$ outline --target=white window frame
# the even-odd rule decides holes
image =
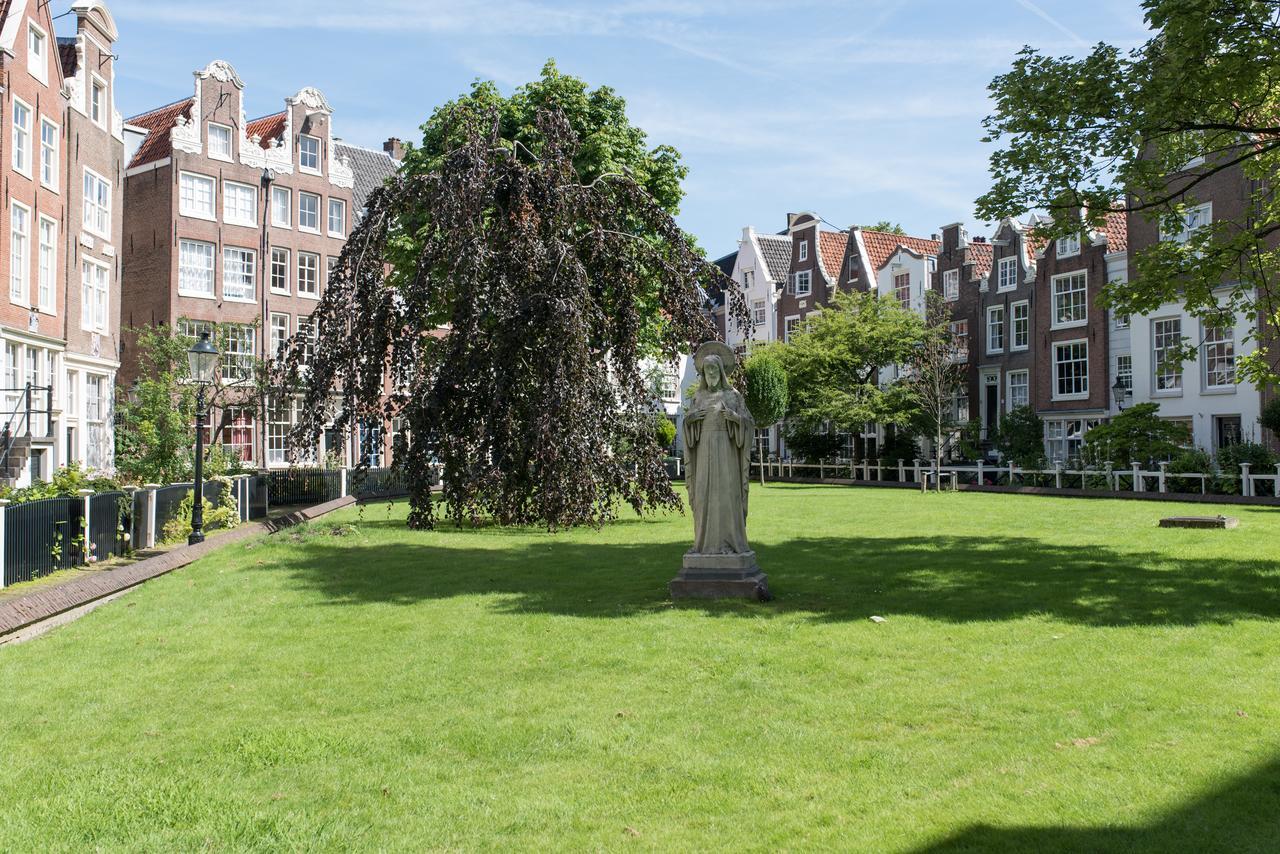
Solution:
[[[957,269],[951,269],[943,272],[943,281],[944,301],[953,302],[959,300],[960,284],[960,271]]]
[[[291,317],[288,313],[271,312],[269,319],[269,358],[275,359],[290,339]]]
[[[29,74],[44,84],[48,84],[48,75],[50,48],[50,38],[48,33],[33,20],[28,19],[27,46],[27,69]],[[42,48],[37,52],[34,47],[38,42]]]
[[[225,162],[234,162],[234,137],[233,130],[230,126],[210,121],[207,126],[206,132],[209,158]],[[214,147],[214,129],[226,133],[226,149],[224,154]]]
[[[1235,331],[1233,326],[1213,326],[1202,321],[1200,355],[1202,387],[1206,393],[1222,394],[1235,392],[1238,360],[1235,344]],[[1211,373],[1226,373],[1222,371],[1210,371],[1209,347],[1228,345],[1231,353],[1229,373],[1231,378],[1225,383],[1211,383]],[[1215,331],[1219,333],[1226,332],[1226,337],[1210,337]]]
[[[328,198],[328,205],[327,228],[329,237],[342,238],[346,238],[346,224],[347,220],[346,213],[347,207],[346,203],[343,199],[335,198]],[[337,231],[333,227],[334,223],[334,219],[335,205],[339,215],[340,219],[339,223],[340,227]]]
[[[1182,318],[1178,316],[1151,318],[1151,362],[1152,378],[1151,393],[1152,397],[1176,397],[1182,395],[1185,381],[1185,371],[1183,361],[1176,362],[1176,374],[1169,371],[1162,372],[1161,354],[1170,347],[1160,341],[1170,333],[1157,331],[1161,324],[1177,323],[1177,346],[1181,346],[1183,341],[1182,326]],[[1162,376],[1176,378],[1176,384],[1161,389]]]
[[[187,171],[179,171],[179,212],[181,216],[209,221],[217,221],[218,197],[218,183],[216,178],[199,173]],[[188,206],[185,196],[183,182],[189,179],[195,182],[207,182],[210,194],[209,207],[208,212]]]
[[[1050,294],[1051,328],[1055,330],[1073,328],[1087,325],[1089,312],[1088,301],[1088,274],[1086,270],[1078,270],[1053,276],[1050,281]],[[1082,295],[1083,318],[1062,321],[1059,309],[1059,297],[1072,295],[1078,292]],[[1080,278],[1082,285],[1079,289],[1073,287],[1068,291],[1059,292],[1059,283],[1069,281]]]
[[[321,225],[320,213],[322,198],[319,194],[305,192],[300,190],[297,195],[298,197],[298,210],[297,227],[300,232],[315,234],[321,234],[320,223]],[[315,227],[305,226],[303,223],[303,199],[315,199]]]
[[[1178,233],[1168,233],[1161,230],[1161,240],[1182,244],[1187,242],[1195,231],[1207,226],[1213,222],[1212,202],[1207,202],[1197,205],[1189,206],[1184,214],[1183,227]],[[1194,226],[1190,224],[1199,215],[1202,220],[1199,224]]]
[[[321,288],[320,281],[320,255],[316,253],[297,251],[295,282],[298,297],[317,301],[320,297]],[[303,290],[304,281],[303,272],[304,259],[314,262],[314,265],[309,269],[313,271],[314,290]]]
[[[85,230],[107,241],[112,241],[112,217],[113,183],[89,167],[83,167],[84,175],[83,179],[84,189],[82,224]],[[96,197],[99,189],[99,184],[104,191],[105,205],[99,204]]]
[[[968,361],[969,355],[969,322],[967,318],[950,321],[948,326],[952,348],[952,360],[957,363],[964,363]]]
[[[106,80],[95,73],[92,77],[92,82],[88,93],[89,103],[88,111],[92,122],[101,128],[106,129],[109,110],[108,105],[108,84]],[[102,96],[100,100],[95,101],[93,96],[100,91]]]
[[[12,127],[12,163],[13,171],[22,176],[30,179],[33,173],[34,151],[34,129],[36,112],[31,106],[15,95],[10,116]],[[18,118],[19,107],[26,113],[25,123],[19,123]]]
[[[224,179],[222,191],[223,201],[223,223],[230,225],[253,228],[257,228],[257,207],[258,197],[257,188],[250,185]],[[247,191],[251,204],[247,217],[241,215],[238,205],[234,205],[233,201]]]
[[[221,360],[221,378],[225,383],[240,384],[252,381],[256,344],[255,327],[250,324],[223,324],[223,348]]]
[[[1012,412],[1015,408],[1031,405],[1030,392],[1030,383],[1029,370],[1024,369],[1006,372],[1006,412]],[[1024,399],[1021,403],[1017,403],[1014,391],[1015,387],[1014,379],[1020,379],[1021,383],[1016,385],[1021,388]]]
[[[1089,378],[1089,342],[1087,338],[1051,342],[1051,367],[1052,399],[1057,401],[1084,400],[1088,398],[1090,393]],[[1078,346],[1083,346],[1083,391],[1060,393],[1060,376],[1059,371],[1062,363],[1058,355],[1061,349]],[[1072,358],[1073,363],[1081,360]]]
[[[293,197],[292,190],[287,187],[273,186],[271,196],[271,222],[273,227],[292,229],[292,217]],[[283,208],[278,207],[278,201],[281,197],[284,202]],[[283,218],[278,215],[283,211]]]
[[[1081,238],[1079,234],[1068,236],[1056,239],[1055,254],[1057,258],[1073,257],[1079,255],[1081,250]]]
[[[789,343],[791,339],[792,331],[799,329],[802,317],[799,315],[792,315],[784,318],[784,324],[783,337],[784,343]],[[795,321],[793,329],[792,321]]]
[[[257,261],[257,251],[250,248],[234,246],[224,246],[222,253],[223,270],[222,281],[222,296],[224,301],[252,304],[256,303]],[[236,288],[247,288],[248,295],[234,293]],[[228,291],[229,282],[233,286],[232,291]],[[233,265],[233,255],[237,259]],[[233,282],[233,277],[240,280]],[[246,279],[246,266],[248,267]]]
[[[800,271],[795,274],[795,283],[794,292],[796,297],[806,297],[812,294],[812,275],[811,271]],[[803,280],[803,290],[801,283]]]
[[[910,309],[913,297],[912,290],[911,275],[909,270],[901,273],[893,274],[893,281],[894,295],[900,306]],[[899,280],[904,280],[906,284],[901,284]],[[905,290],[905,299],[902,297]]]
[[[1011,303],[1009,317],[1009,352],[1019,352],[1029,350],[1030,342],[1030,310],[1029,301],[1024,300]],[[1019,326],[1020,322],[1022,327],[1023,342],[1019,344]],[[1019,309],[1023,312],[1021,320],[1019,318]]]
[[[32,262],[32,236],[33,214],[31,208],[15,200],[11,200],[9,222],[10,281],[9,286],[9,301],[26,309],[31,308],[30,286]],[[23,231],[18,231],[19,211],[23,222]]]
[[[39,312],[50,315],[56,315],[56,307],[58,278],[57,271],[59,222],[53,218],[42,214],[37,217],[36,231],[37,235],[37,275],[36,302]],[[50,238],[46,243],[45,236],[46,225],[49,229]]]
[[[322,174],[323,148],[321,138],[307,134],[299,134],[298,155],[298,165],[301,172],[317,175]],[[315,154],[316,166],[312,167],[305,165],[304,161],[305,149],[304,142],[308,140],[314,140],[315,144]]]
[[[59,157],[61,128],[57,123],[41,115],[39,124],[40,128],[39,151],[40,149],[39,168],[40,183],[43,187],[55,193],[59,193]],[[52,145],[46,143],[44,131],[48,128],[53,128]]]
[[[985,337],[986,353],[990,355],[1003,353],[1005,349],[1006,334],[1005,309],[1004,305],[988,306],[986,312]],[[998,346],[993,343],[993,333],[997,327],[999,331],[1000,337]],[[993,317],[998,316],[998,324],[993,324]]]
[[[798,260],[802,262],[808,260],[808,240],[800,240],[798,246]]]
[[[183,238],[179,240],[178,253],[178,292],[180,296],[212,300],[216,299],[216,267],[217,247],[213,243]],[[191,247],[193,251],[187,253],[188,258],[193,256],[195,247],[199,247],[199,258],[207,258],[207,289],[195,290],[188,286],[191,277],[184,276],[184,251],[186,247]],[[201,278],[205,278],[205,270],[200,270]],[[186,266],[187,270],[195,271],[193,267]]]
[[[752,312],[753,326],[764,326],[767,322],[767,299],[757,299],[752,301]]]
[[[107,319],[109,314],[110,268],[86,254],[81,256],[81,330],[102,333],[107,332]]]
[[[1015,290],[1018,285],[1018,259],[1014,256],[999,259],[997,274],[997,292]]]
[[[1124,387],[1132,394],[1133,388],[1133,358],[1132,353],[1116,354],[1115,361],[1115,378],[1117,382],[1127,378],[1127,382]],[[1127,360],[1127,368],[1122,370],[1122,360]]]
[[[292,253],[290,249],[285,247],[271,247],[270,252],[270,265],[268,271],[268,284],[270,292],[276,294],[289,295],[291,291],[291,279]],[[278,257],[283,254],[284,274],[284,284],[283,288],[276,286],[276,276]]]

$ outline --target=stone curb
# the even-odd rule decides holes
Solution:
[[[182,546],[118,570],[110,570],[44,590],[38,590],[16,599],[0,604],[0,644],[9,635],[37,623],[139,585],[150,580],[186,566],[226,545],[265,533],[270,534],[320,517],[356,503],[354,497],[346,497],[290,513],[277,518],[248,524],[194,546]]]

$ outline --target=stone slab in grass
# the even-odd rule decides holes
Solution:
[[[1219,515],[1220,516],[1190,516],[1168,517],[1160,520],[1160,527],[1165,528],[1221,529],[1229,529],[1239,527],[1239,518]]]

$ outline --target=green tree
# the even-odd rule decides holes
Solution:
[[[1280,439],[1280,397],[1275,397],[1265,406],[1259,419],[1259,423],[1263,428],[1268,430],[1278,439]]]
[[[931,290],[926,293],[925,317],[919,338],[906,361],[907,370],[904,383],[915,411],[914,420],[920,431],[931,440],[936,468],[940,471],[944,455],[962,425],[957,422],[955,399],[957,391],[963,388],[966,378],[966,366],[957,359],[958,346],[950,327],[952,313],[942,294]]]
[[[132,331],[135,337],[138,379],[130,390],[119,397],[116,414],[116,466],[126,478],[140,482],[170,483],[184,479],[191,470],[191,455],[195,437],[195,388],[184,381],[189,377],[186,352],[191,342],[166,325],[140,327]]]
[[[828,423],[842,432],[861,432],[867,423],[907,425],[915,412],[912,395],[902,382],[880,384],[880,368],[906,363],[924,338],[924,321],[919,315],[902,307],[897,301],[866,293],[838,291],[831,305],[807,317],[802,328],[793,334],[789,343],[777,347],[788,380],[789,416],[812,426]]]
[[[1013,409],[1003,417],[993,437],[993,445],[1005,460],[1011,461],[1020,468],[1043,468],[1046,462],[1044,447],[1044,423],[1031,406],[1022,406]]]
[[[654,417],[654,432],[655,438],[659,446],[664,449],[670,449],[676,438],[677,434],[677,430],[674,422],[663,413],[656,413]]]
[[[1127,467],[1134,461],[1150,466],[1177,458],[1191,439],[1185,424],[1160,419],[1158,403],[1144,403],[1136,405],[1114,417],[1108,422],[1094,427],[1085,434],[1084,457],[1089,465],[1100,466],[1109,463],[1117,467]]]
[[[801,423],[791,427],[786,434],[787,448],[792,455],[809,462],[833,459],[839,456],[843,447],[840,435],[833,431],[817,429]]]
[[[1128,52],[1100,43],[1084,58],[1054,58],[1025,47],[1009,70],[990,84],[996,111],[985,120],[989,140],[1002,146],[990,156],[994,187],[977,201],[979,219],[996,220],[1034,210],[1048,211],[1054,219],[1038,228],[1044,237],[1058,237],[1101,226],[1108,211],[1115,209],[1146,216],[1166,234],[1190,234],[1184,241],[1165,240],[1135,256],[1136,277],[1108,289],[1105,299],[1122,315],[1150,312],[1167,302],[1178,302],[1207,323],[1220,324],[1238,313],[1280,326],[1280,254],[1275,251],[1280,223],[1280,198],[1270,190],[1280,164],[1280,90],[1275,73],[1280,64],[1280,24],[1274,0],[1143,0],[1146,21],[1154,34],[1145,44]],[[1249,183],[1243,216],[1189,229],[1188,217],[1206,183],[1223,172],[1242,173],[1241,187]],[[1261,346],[1238,362],[1240,376],[1258,383],[1276,379],[1280,356]]]
[[[893,223],[887,220],[882,220],[874,224],[861,227],[867,230],[885,232],[896,235],[901,235],[905,236],[907,233],[903,227],[898,223]]]
[[[780,358],[774,349],[765,348],[753,353],[744,364],[745,394],[746,404],[759,430],[768,429],[786,417],[789,398],[787,377]],[[764,484],[764,438],[760,437],[761,483]]]

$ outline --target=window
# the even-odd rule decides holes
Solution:
[[[28,50],[27,63],[29,72],[43,82],[47,82],[48,76],[48,38],[46,33],[33,22],[28,21]]]
[[[808,296],[811,292],[811,271],[804,271],[794,274],[795,288],[795,296]]]
[[[215,197],[216,191],[214,179],[206,176],[183,172],[180,176],[180,188],[179,207],[181,215],[212,220],[215,219]]]
[[[11,203],[10,281],[10,298],[12,302],[25,307],[30,307],[29,278],[31,260],[30,249],[30,235],[31,215],[30,210],[16,202]]]
[[[318,273],[319,263],[319,256],[311,253],[298,252],[297,288],[299,296],[319,297]]]
[[[943,271],[943,281],[944,299],[947,301],[956,301],[959,297],[959,270],[952,270]]]
[[[1079,254],[1081,245],[1079,234],[1056,239],[1056,254],[1058,258],[1073,256]]]
[[[761,299],[752,301],[752,310],[753,324],[756,326],[761,326],[765,324],[767,320],[767,304],[766,300]]]
[[[953,420],[955,423],[964,424],[970,420],[969,399],[966,391],[962,388],[956,390],[953,394],[952,406]]]
[[[1133,363],[1131,354],[1121,354],[1116,356],[1116,379],[1122,388],[1131,392],[1133,388]]]
[[[668,365],[663,368],[660,392],[663,400],[679,400],[679,372],[677,367],[673,365]]]
[[[105,412],[103,397],[103,378],[92,374],[86,374],[86,420],[93,422],[100,422],[104,420]]]
[[[298,225],[299,229],[319,233],[319,209],[320,197],[314,194],[299,192],[299,210]]]
[[[58,191],[58,163],[59,131],[58,126],[46,119],[41,119],[41,135],[40,180],[42,185],[51,190]]]
[[[950,322],[949,326],[954,360],[958,362],[967,362],[969,354],[969,327],[967,319]]]
[[[213,244],[183,239],[179,243],[179,293],[182,295],[214,298],[214,260],[215,248]]]
[[[1053,301],[1052,308],[1053,312],[1052,327],[1057,328],[1082,325],[1087,322],[1087,276],[1085,272],[1079,272],[1054,277],[1051,281]]]
[[[273,292],[289,294],[289,286],[290,250],[283,248],[272,248],[271,253],[270,282],[270,288]]]
[[[1088,371],[1088,341],[1081,340],[1054,344],[1054,399],[1075,399],[1087,397],[1089,392]]]
[[[80,414],[77,407],[78,401],[77,397],[79,377],[79,373],[75,371],[67,371],[66,375],[65,394],[65,404],[64,409],[68,418],[79,418]]]
[[[290,318],[288,314],[270,313],[270,356],[277,359],[290,336]]]
[[[1059,463],[1068,463],[1079,458],[1088,430],[1097,425],[1099,421],[1092,419],[1055,419],[1044,421],[1045,448],[1047,456],[1053,461]]]
[[[106,84],[95,79],[92,85],[90,99],[90,118],[97,125],[105,127],[106,119]]]
[[[1181,229],[1175,233],[1169,233],[1162,230],[1161,235],[1162,239],[1185,244],[1197,230],[1209,224],[1212,220],[1212,206],[1209,202],[1204,204],[1187,208],[1183,216]]]
[[[299,165],[302,170],[320,173],[320,140],[313,136],[302,134],[299,140]]]
[[[224,382],[247,382],[253,378],[254,339],[254,327],[250,325],[229,324],[224,327],[225,335],[222,358],[222,378]]]
[[[1029,346],[1030,332],[1029,303],[1025,301],[1015,303],[1011,306],[1012,320],[1012,340],[1010,350],[1015,351],[1026,350]]]
[[[271,200],[272,226],[287,228],[291,228],[292,202],[292,194],[288,188],[273,186]]]
[[[1152,320],[1152,361],[1154,372],[1154,393],[1179,393],[1182,387],[1182,360],[1180,351],[1182,346],[1181,318]]]
[[[232,161],[232,136],[231,127],[211,122],[208,126],[208,134],[209,156],[215,159],[227,161]]]
[[[224,181],[223,208],[223,219],[227,224],[242,225],[252,227],[256,226],[257,214],[256,208],[257,198],[257,191],[253,186]]]
[[[87,168],[84,171],[84,190],[83,225],[85,229],[107,240],[111,240],[111,183]]]
[[[254,410],[242,407],[232,407],[224,410],[222,435],[224,448],[230,457],[241,462],[252,462],[254,455]]]
[[[1018,262],[1016,257],[1001,258],[998,265],[998,290],[1003,291],[1015,289],[1018,284],[1017,278],[1018,268]]]
[[[32,111],[30,107],[15,98],[13,104],[13,152],[12,156],[13,170],[29,178],[31,174],[32,142]]]
[[[1130,316],[1113,312],[1114,329],[1121,330],[1129,329],[1130,325]]]
[[[1206,325],[1203,330],[1202,357],[1204,376],[1204,387],[1208,390],[1234,390],[1236,376],[1233,327],[1225,326],[1220,327]]]
[[[41,216],[39,221],[38,236],[38,260],[37,267],[38,275],[37,296],[39,310],[49,314],[56,313],[56,292],[55,287],[56,271],[58,223],[50,218]]]
[[[295,337],[299,353],[299,364],[308,365],[313,354],[315,335],[314,323],[310,316],[304,317],[299,316],[297,320]]]
[[[328,231],[331,236],[338,237],[344,237],[346,226],[346,206],[343,200],[330,198],[328,206]]]
[[[383,424],[366,420],[362,420],[359,429],[359,446],[363,464],[371,468],[377,468],[381,466],[383,446]]]
[[[1010,411],[1029,405],[1029,372],[1025,370],[1008,372],[1007,377],[1008,386],[1007,397],[1007,405]]]
[[[292,426],[292,414],[293,404],[292,400],[273,400],[268,407],[267,418],[267,464],[282,466],[288,464],[288,436]]]
[[[230,247],[223,247],[223,298],[231,301],[252,302],[256,300],[256,254],[253,250]]]
[[[1004,306],[994,306],[987,309],[987,350],[989,354],[1003,352],[1005,336]]]
[[[911,291],[910,272],[894,275],[894,285],[895,295],[901,306],[905,308],[909,308],[911,304]]]
[[[82,278],[81,328],[86,331],[107,332],[107,313],[109,293],[109,268],[87,257],[83,257],[81,262]]]
[[[750,270],[743,271],[743,279],[744,289],[749,291],[754,285],[754,271]]]
[[[1229,415],[1227,416],[1215,416],[1214,420],[1215,440],[1216,448],[1220,450],[1229,446],[1241,444],[1243,440],[1242,419],[1239,415]]]
[[[800,321],[800,316],[791,316],[784,319],[784,341],[789,343],[794,333],[798,332]]]
[[[808,240],[801,240],[799,243],[799,253],[798,257],[799,261],[806,261],[808,258]]]
[[[326,285],[332,281],[337,268],[339,259],[329,255],[326,259],[326,273],[324,281]],[[400,296],[398,293],[393,296],[399,300]]]

